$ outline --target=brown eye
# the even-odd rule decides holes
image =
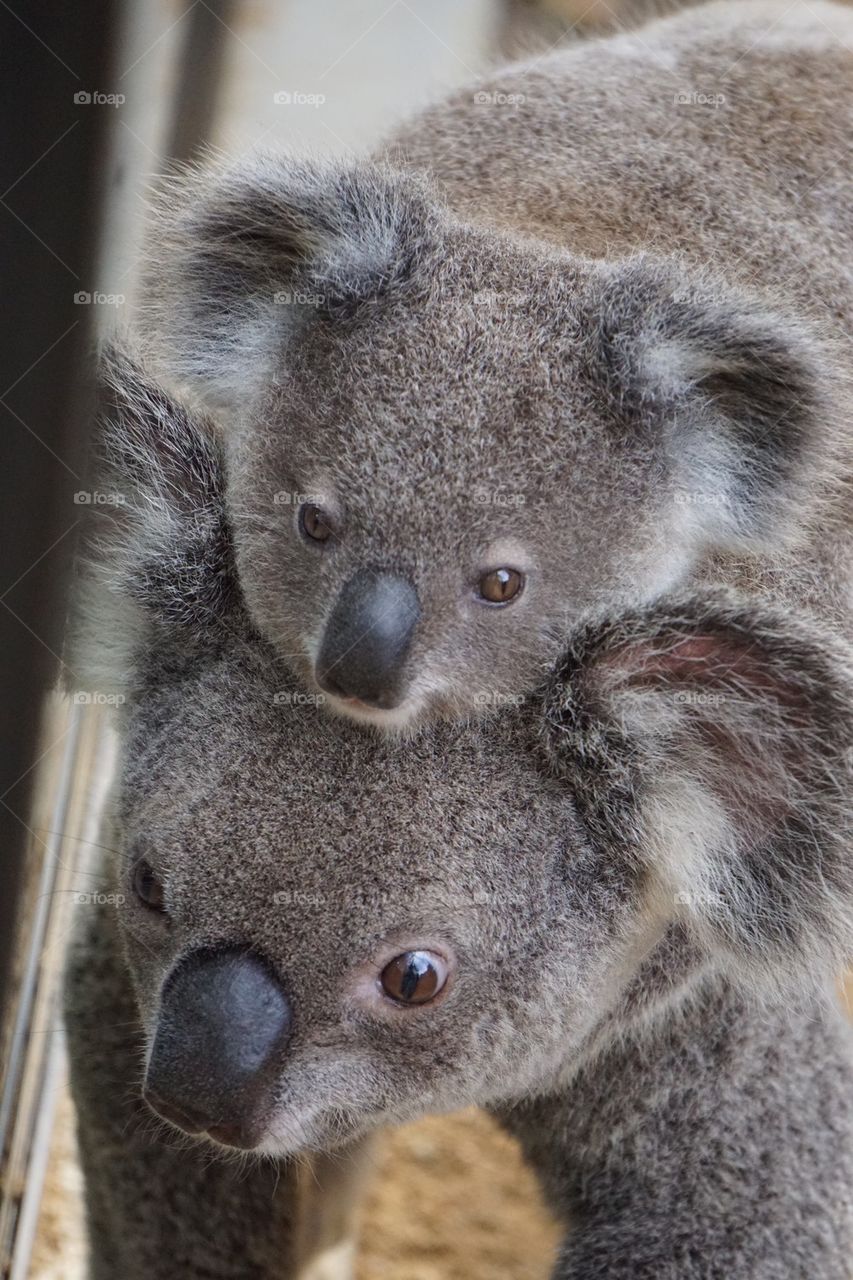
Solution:
[[[144,905],[153,911],[165,912],[164,890],[162,883],[155,874],[149,863],[144,860],[138,860],[134,866],[132,876],[132,886],[137,897]]]
[[[300,508],[299,517],[299,524],[301,532],[309,539],[321,543],[326,541],[333,535],[333,528],[330,518],[322,508],[313,504],[305,504]]]
[[[409,951],[393,959],[383,970],[380,979],[384,993],[399,1003],[407,1005],[422,1005],[433,999],[444,987],[447,977],[447,964],[441,957],[425,951]]]
[[[502,567],[485,574],[480,578],[478,585],[479,594],[485,600],[494,604],[504,604],[508,603],[518,596],[524,585],[523,575],[515,569]]]

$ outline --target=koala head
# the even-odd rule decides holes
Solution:
[[[673,590],[708,549],[754,550],[793,536],[820,453],[813,424],[821,419],[819,355],[789,324],[662,259],[597,261],[455,218],[425,181],[367,163],[346,169],[264,157],[248,168],[196,174],[170,190],[156,234],[142,335],[159,375],[201,397],[226,423],[229,509],[238,575],[250,617],[311,690],[325,692],[328,707],[387,729],[409,728],[429,718],[458,718],[535,688],[571,629],[584,619]]]
[[[103,439],[107,484],[125,500],[92,513],[91,572],[101,600],[83,599],[96,659],[109,660],[125,692],[115,836],[121,854],[119,923],[137,997],[145,1047],[144,1094],[156,1112],[186,1132],[275,1156],[345,1143],[377,1126],[473,1103],[505,1105],[561,1084],[603,1044],[679,992],[722,972],[743,983],[804,986],[830,973],[851,941],[851,873],[842,828],[850,722],[847,656],[830,642],[728,599],[668,600],[580,630],[543,686],[521,704],[468,724],[435,723],[406,738],[378,735],[323,713],[249,618],[236,581],[219,454],[212,431],[154,387],[136,366],[113,360]]]

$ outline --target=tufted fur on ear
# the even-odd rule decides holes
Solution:
[[[606,267],[593,281],[587,324],[601,395],[625,431],[647,433],[653,448],[662,449],[676,478],[676,499],[682,506],[685,526],[708,545],[737,551],[771,549],[798,537],[817,493],[838,483],[837,453],[845,448],[840,425],[845,419],[849,382],[831,347],[807,325],[777,314],[755,299],[722,284],[709,273],[686,271],[676,259],[659,259],[646,254]]]
[[[848,649],[812,626],[726,594],[674,600],[586,629],[578,635],[546,692],[543,740],[550,767],[572,787],[592,836],[618,852],[630,851],[648,870],[650,899],[673,919],[682,919],[702,949],[744,976],[774,980],[779,986],[806,985],[838,970],[853,950],[853,872],[849,807],[853,737],[853,673]]]
[[[290,335],[311,318],[348,318],[411,280],[439,213],[419,181],[373,163],[348,164],[308,160],[261,152],[245,163],[192,169],[170,182],[160,199],[152,237],[152,264],[144,294],[141,327],[151,341],[154,362],[171,380],[190,388],[214,408],[238,408],[255,389],[274,379],[276,366]]]
[[[223,499],[224,476],[220,450],[210,423],[191,415],[153,382],[136,359],[116,345],[106,348],[100,365],[100,408],[95,437],[94,478],[80,560],[76,612],[72,627],[72,665],[98,686],[122,687],[130,676],[137,653],[158,635],[169,638],[177,650],[193,651],[215,642],[237,605],[238,593],[232,568],[231,546]]]

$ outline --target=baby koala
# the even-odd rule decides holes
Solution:
[[[336,710],[388,730],[511,703],[537,685],[571,631],[588,620],[692,584],[741,585],[778,600],[806,601],[828,615],[840,609],[849,567],[850,385],[853,286],[841,266],[853,252],[853,199],[847,118],[853,105],[853,12],[840,4],[736,1],[694,9],[629,33],[580,44],[504,69],[422,114],[371,160],[323,163],[273,154],[190,174],[169,188],[155,232],[142,336],[157,375],[202,399],[222,419],[228,450],[228,503],[239,579],[251,619],[306,685]]]
[[[379,1127],[477,1103],[519,1137],[567,1234],[552,1275],[564,1280],[843,1280],[853,1249],[853,1045],[829,986],[853,933],[853,879],[843,827],[851,725],[849,653],[819,631],[726,595],[675,597],[581,629],[546,684],[520,706],[467,725],[437,723],[404,740],[366,733],[314,706],[246,612],[235,570],[214,433],[166,398],[133,364],[113,362],[103,478],[126,501],[92,513],[95,604],[85,604],[96,660],[110,663],[125,692],[118,792],[101,841],[113,907],[82,910],[68,978],[68,1031],[90,1210],[93,1280],[296,1280],[304,1222],[297,1212],[299,1175],[290,1157],[325,1153],[341,1184],[362,1176],[352,1154]]]

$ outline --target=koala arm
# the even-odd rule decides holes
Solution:
[[[809,1275],[824,1280],[848,1280],[853,1238],[850,1186],[853,1181],[853,1104],[850,1085],[851,1032],[830,996],[819,1010],[760,1010],[723,979],[706,980],[675,1017],[668,1015],[614,1041],[609,1049],[589,1060],[564,1095],[536,1099],[499,1117],[520,1140],[552,1203],[570,1224],[552,1280],[788,1280]]]
[[[114,907],[92,905],[82,910],[66,962],[65,1007],[72,1087],[78,1118],[78,1143],[86,1181],[91,1280],[261,1280],[333,1280],[350,1275],[349,1236],[353,1195],[346,1161],[315,1159],[285,1163],[270,1161],[244,1162],[188,1140],[155,1119],[139,1095],[144,1050],[135,999],[121,949]]]

